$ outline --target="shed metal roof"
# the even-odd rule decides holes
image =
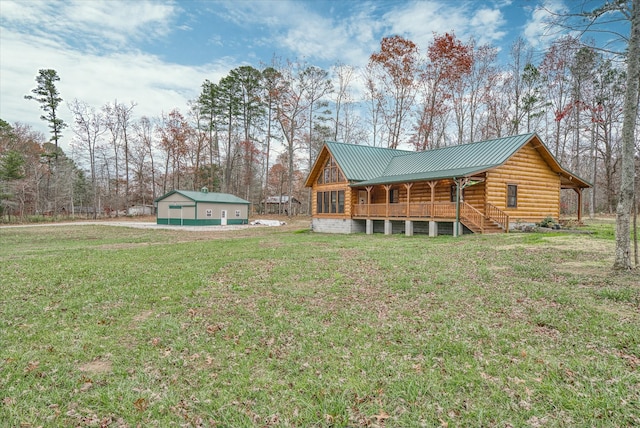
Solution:
[[[221,203],[226,204],[250,204],[250,202],[231,194],[223,193],[209,192],[182,190],[174,190],[162,196],[158,197],[155,201],[159,201],[173,194],[177,193],[195,202]]]

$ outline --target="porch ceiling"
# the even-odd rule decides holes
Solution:
[[[561,188],[566,189],[579,189],[592,187],[591,184],[580,178],[576,176],[571,175],[566,171],[564,170],[559,173],[561,182]]]

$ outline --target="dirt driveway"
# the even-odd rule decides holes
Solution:
[[[115,220],[111,219],[105,220],[85,220],[65,222],[49,223],[34,223],[28,224],[0,226],[1,228],[40,227],[48,227],[78,225],[99,225],[125,227],[144,229],[157,229],[178,230],[186,232],[223,232],[240,230],[255,229],[278,227],[284,230],[295,230],[310,227],[310,218],[306,217],[301,217],[287,218],[277,218],[286,224],[279,226],[272,226],[257,224],[217,226],[192,226],[160,225],[156,224],[155,218],[151,219],[145,218],[144,222],[128,218],[120,220]],[[257,220],[251,218],[250,222]],[[270,220],[276,219],[270,216]]]

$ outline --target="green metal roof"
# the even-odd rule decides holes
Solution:
[[[387,175],[370,180],[360,182],[353,184],[356,186],[361,186],[381,184],[387,184],[404,183],[420,181],[438,180],[447,178],[460,177],[464,177],[483,172],[493,167],[491,165],[486,167],[479,167],[459,168],[447,170],[442,170],[403,174],[393,175],[389,176]]]
[[[416,153],[414,152],[368,146],[333,142],[326,142],[325,144],[340,167],[348,181],[361,181],[373,179],[382,175],[392,159],[398,155]]]
[[[250,202],[230,194],[222,193],[182,190],[174,190],[164,195],[156,198],[156,202],[161,200],[175,193],[177,193],[196,202],[222,203],[225,204],[250,204]]]
[[[357,183],[361,185],[370,185],[387,183],[417,181],[466,176],[485,171],[503,164],[536,134],[524,134],[521,135],[441,148],[420,152],[412,152],[392,158],[383,173],[372,179]]]
[[[342,170],[347,180],[358,186],[421,181],[470,176],[502,165],[526,144],[534,139],[541,144],[541,153],[553,171],[557,172],[568,182],[576,179],[579,187],[589,187],[590,184],[561,167],[555,158],[534,133],[524,134],[418,152],[382,148],[332,142],[324,144]]]

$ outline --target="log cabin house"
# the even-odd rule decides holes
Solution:
[[[560,213],[560,194],[562,189],[572,189],[578,197],[578,219],[581,219],[582,189],[590,187],[589,183],[563,168],[535,133],[526,134],[418,152],[373,147],[332,142],[326,142],[310,172],[305,185],[312,188],[312,230],[320,232],[339,233],[374,232],[415,234],[427,233],[431,236],[446,234],[507,232],[516,224],[536,223],[548,217],[558,221]]]

